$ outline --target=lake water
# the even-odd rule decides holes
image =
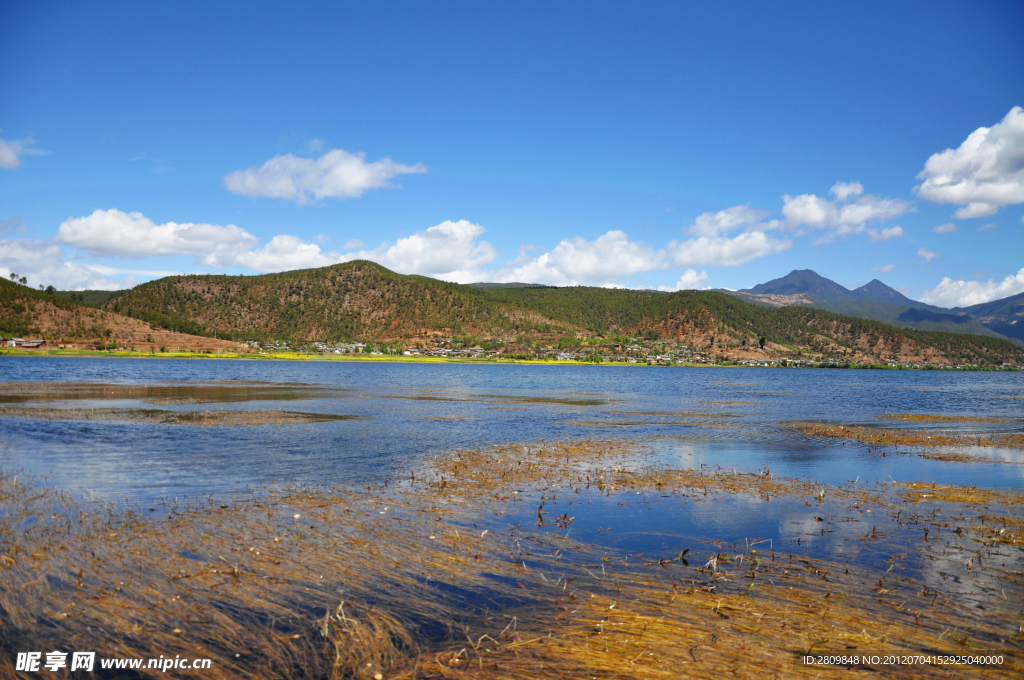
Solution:
[[[129,407],[187,410],[195,409],[278,410],[360,416],[331,422],[225,427],[193,427],[144,423],[43,420],[0,418],[0,465],[49,476],[58,486],[103,499],[118,501],[190,496],[245,494],[251,486],[297,482],[351,483],[382,480],[402,474],[421,456],[496,443],[616,437],[651,445],[663,462],[685,468],[709,465],[754,472],[767,465],[776,476],[806,477],[832,484],[894,479],[1004,487],[1024,484],[1021,465],[944,463],[911,456],[883,456],[855,444],[807,439],[784,426],[788,422],[813,420],[877,426],[883,413],[925,413],[1024,419],[1024,372],[992,372],[810,370],[350,362],[306,362],[10,357],[0,359],[0,380],[180,386],[186,391],[138,399],[59,399],[61,392],[1,406],[60,408]],[[975,452],[999,460],[1024,461],[1019,451],[984,448]],[[1021,422],[993,424],[964,423],[963,428],[1021,432]],[[199,382],[223,389],[197,395],[187,388]]]
[[[805,420],[878,426],[884,413],[917,413],[995,417],[1011,422],[942,424],[943,429],[1021,433],[1024,428],[1024,372],[992,372],[809,370],[304,361],[300,362],[19,357],[0,358],[0,383],[61,383],[39,392],[8,384],[0,396],[0,408],[28,410],[0,418],[0,467],[48,476],[54,484],[83,497],[129,505],[248,497],[259,487],[300,483],[336,485],[399,484],[423,456],[498,443],[615,438],[644,445],[654,451],[654,461],[674,467],[758,471],[767,466],[776,477],[797,477],[834,485],[918,481],[1000,488],[1024,486],[1024,457],[1020,450],[979,448],[970,452],[992,462],[949,463],[908,455],[888,455],[855,443],[808,438],[786,424]],[[523,498],[521,517],[508,516],[494,525],[536,518],[536,501],[545,500],[548,513],[576,515],[573,537],[618,552],[672,555],[699,542],[723,541],[735,545],[762,538],[777,550],[887,565],[893,542],[910,541],[917,528],[894,524],[883,512],[864,515],[871,508],[818,508],[798,499],[765,499],[740,495],[711,503],[699,497],[591,493],[574,497],[542,498],[540,492]],[[345,420],[224,427],[32,417],[37,409],[114,409],[281,411],[354,416]],[[887,521],[891,540],[870,547],[859,539],[876,521]],[[934,559],[906,566],[929,583],[939,578]],[[897,423],[901,427],[939,427],[934,424]]]

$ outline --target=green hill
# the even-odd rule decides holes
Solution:
[[[488,300],[484,294],[490,291],[414,276],[402,276],[365,260],[322,268],[254,276],[193,275],[171,277],[149,282],[119,293],[105,303],[105,309],[150,322],[155,325],[191,333],[229,335],[249,339],[330,340],[401,338],[438,333],[450,335],[492,337],[511,334],[578,331],[540,316]]]
[[[71,301],[80,302],[90,306],[99,307],[109,300],[117,291],[101,290],[61,291],[60,290],[53,293],[57,296]]]
[[[584,287],[554,287],[536,286],[486,287],[452,284],[423,277],[399,275],[373,263],[358,261],[323,268],[255,276],[192,275],[163,278],[113,295],[103,308],[149,322],[156,327],[241,339],[309,341],[369,340],[392,341],[443,336],[505,341],[523,346],[590,344],[634,338],[680,342],[713,353],[746,351],[764,338],[770,351],[778,355],[809,353],[852,360],[890,358],[997,363],[1008,359],[1024,364],[1024,350],[998,338],[902,329],[867,319],[852,318],[809,307],[769,307],[752,304],[723,293],[700,291],[669,293]]]

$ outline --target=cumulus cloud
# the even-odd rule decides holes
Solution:
[[[198,262],[215,266],[237,254],[255,247],[259,241],[256,237],[235,225],[222,225],[169,222],[159,225],[137,212],[126,213],[116,209],[95,211],[89,216],[67,219],[60,225],[56,241],[79,248],[93,255],[121,256],[136,258],[153,255],[193,255]]]
[[[871,241],[886,241],[892,238],[904,237],[904,232],[901,226],[895,226],[888,228],[884,228],[880,230],[871,229],[867,232]]]
[[[553,285],[596,285],[615,284],[620,277],[660,268],[666,265],[666,254],[639,242],[629,240],[627,235],[619,230],[612,230],[592,241],[577,237],[562,240],[551,250],[536,257],[525,258],[515,266],[507,268],[498,274],[497,281],[515,281]]]
[[[1018,106],[1011,109],[1003,120],[990,128],[981,127],[971,133],[957,149],[949,149],[931,156],[918,176],[923,182],[915,189],[921,197],[938,204],[948,203],[963,206],[953,215],[960,220],[994,215],[1003,205],[1024,203],[1024,109]]]
[[[957,228],[955,224],[951,222],[936,226],[933,230],[937,234],[949,233],[957,231]]]
[[[888,273],[893,271],[897,268],[895,264],[888,264],[886,265],[873,267],[871,271],[876,272]]]
[[[787,229],[795,230],[801,227],[826,231],[821,241],[828,241],[851,234],[863,232],[869,222],[881,222],[905,213],[911,206],[900,199],[887,199],[864,193],[861,183],[846,183],[838,182],[829,191],[835,198],[831,200],[812,194],[784,195],[782,213]]]
[[[969,219],[992,216],[998,211],[999,206],[995,204],[982,202],[971,202],[955,211],[953,217],[957,219]]]
[[[789,248],[792,244],[791,240],[770,238],[766,232],[782,225],[777,221],[761,222],[767,215],[766,211],[753,209],[748,206],[739,205],[715,213],[706,212],[696,218],[693,225],[686,232],[693,237],[682,241],[672,240],[666,248],[668,258],[674,265],[687,267],[707,265],[733,266],[743,264],[757,258],[776,253]],[[734,236],[728,235],[740,229],[744,231]]]
[[[787,249],[793,244],[790,240],[771,238],[766,232],[779,226],[774,222],[760,222],[768,213],[745,206],[735,206],[718,212],[708,212],[698,216],[687,231],[691,238],[671,241],[664,248],[656,249],[637,241],[630,241],[626,233],[619,230],[610,231],[591,241],[578,237],[561,240],[552,250],[533,256],[523,252],[515,263],[500,272],[497,280],[542,283],[550,285],[622,285],[621,278],[638,273],[677,266],[688,268],[675,287],[664,287],[669,290],[695,287],[706,278],[706,273],[697,274],[694,268],[702,265],[735,266]]]
[[[1011,296],[1024,292],[1024,267],[1014,275],[1008,276],[1001,281],[991,279],[987,281],[968,281],[946,277],[934,288],[925,292],[921,297],[921,301],[943,307],[965,307]]]
[[[5,140],[0,137],[0,167],[5,168],[12,169],[20,167],[21,163],[21,155],[25,153],[34,143],[33,138],[25,138],[17,140]]]
[[[478,239],[487,231],[483,226],[464,220],[447,221],[405,238],[399,238],[393,246],[385,244],[373,251],[361,250],[355,256],[364,259],[370,259],[390,269],[408,274],[418,274],[461,283],[467,283],[481,280],[482,268],[495,260],[498,251],[489,243]]]
[[[834,195],[838,201],[846,202],[849,198],[861,195],[864,193],[863,185],[859,182],[848,183],[838,182],[830,189],[830,195]]]
[[[658,290],[668,292],[673,292],[683,290],[699,289],[702,283],[709,278],[707,272],[703,271],[699,273],[694,269],[686,269],[674,286],[659,286]]]
[[[288,154],[275,156],[260,167],[230,173],[223,178],[226,188],[233,193],[257,197],[281,198],[294,201],[300,205],[325,198],[357,198],[367,190],[391,187],[390,180],[399,175],[427,172],[423,165],[404,165],[385,158],[369,163],[365,153],[350,153],[342,149],[334,149],[318,158],[304,158]]]
[[[723,237],[712,238],[708,237],[700,237],[679,242],[673,241],[668,244],[667,249],[672,261],[679,266],[713,265],[724,266],[735,266],[747,263],[755,259],[783,251],[791,247],[793,241],[786,239],[776,239],[769,237],[764,231],[748,231],[731,238]]]
[[[706,212],[698,216],[692,226],[687,230],[690,235],[697,236],[716,237],[742,227],[752,225],[767,216],[767,211],[753,209],[748,206],[738,205],[715,213]]]
[[[225,253],[212,264],[221,268],[238,266],[264,273],[321,267],[345,261],[344,255],[336,253],[325,253],[316,243],[308,243],[298,237],[290,235],[276,235],[265,246],[245,252]]]
[[[930,263],[931,261],[940,256],[940,254],[933,251],[925,247],[920,247],[917,252],[917,256],[921,258]]]
[[[61,247],[51,242],[37,241],[29,239],[0,240],[0,276],[7,278],[13,272],[28,279],[28,283],[34,287],[51,285],[62,290],[75,290],[94,289],[113,290],[134,286],[138,281],[133,277],[118,279],[109,278],[100,268],[66,261]]]
[[[342,250],[324,251],[317,243],[309,243],[292,235],[277,235],[263,247],[240,253],[228,253],[214,264],[220,267],[238,266],[264,273],[318,267],[359,259],[371,260],[400,273],[422,275],[460,283],[479,281],[486,277],[483,267],[494,261],[498,253],[491,244],[480,239],[487,229],[464,219],[456,222],[447,221],[407,237],[397,239],[394,244],[385,243],[374,249],[347,250],[362,245],[357,241],[346,243]]]

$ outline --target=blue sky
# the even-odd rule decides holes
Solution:
[[[507,3],[372,3],[344,8],[337,3],[3,3],[0,10],[0,272],[63,288],[123,287],[167,273],[280,271],[366,257],[398,271],[461,281],[494,280],[641,287],[745,287],[807,267],[852,288],[876,277],[920,299],[949,307],[1024,292],[1024,111],[1024,6],[1018,2],[932,3]]]

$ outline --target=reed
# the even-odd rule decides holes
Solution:
[[[1008,521],[1020,521],[1017,501],[944,487],[940,512],[925,499],[902,503],[920,489],[828,487],[761,474],[671,470],[652,465],[646,451],[619,441],[516,444],[448,454],[423,462],[403,482],[360,489],[305,487],[256,490],[248,498],[187,507],[169,504],[129,509],[85,503],[39,481],[8,472],[0,476],[0,678],[14,678],[13,652],[29,650],[97,651],[102,656],[213,658],[214,667],[194,674],[217,678],[602,678],[839,677],[845,670],[803,666],[797,660],[804,653],[987,652],[1013,653],[1021,644],[1019,613],[1024,584],[982,551],[993,547],[991,506],[998,503]],[[976,560],[962,576],[985,587],[968,596],[933,592],[901,569],[907,559],[928,559],[934,543],[892,545],[893,556],[879,568],[817,560],[756,545],[699,544],[677,555],[631,555],[572,540],[569,518],[544,514],[543,497],[575,492],[619,496],[626,500],[637,491],[714,498],[739,494],[799,498],[815,507],[876,508],[879,518],[925,526],[975,550]],[[958,668],[959,677],[1015,677],[1013,668]],[[997,535],[1003,547],[1020,549],[1017,524]],[[884,537],[864,537],[884,552]],[[944,671],[915,668],[915,677]],[[539,499],[536,524],[526,521]]]

